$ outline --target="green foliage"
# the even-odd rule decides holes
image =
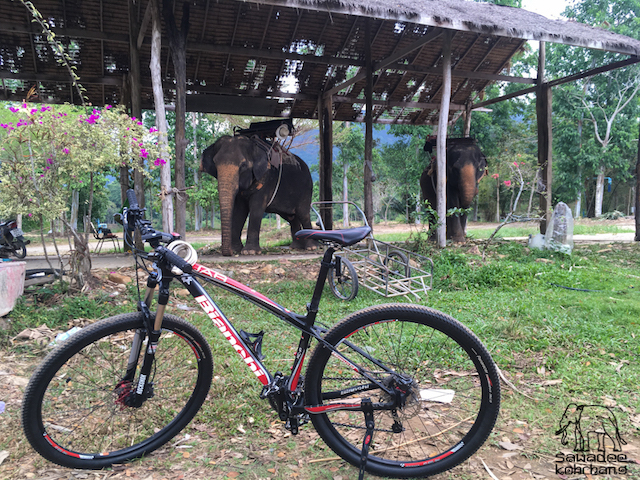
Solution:
[[[588,216],[594,215],[595,177],[600,173],[612,179],[612,188],[605,195],[602,211],[623,207],[608,202],[615,201],[616,189],[630,189],[631,172],[637,152],[638,117],[640,113],[640,104],[637,100],[637,93],[640,88],[640,69],[634,65],[566,84],[554,89],[554,200],[572,201],[582,195]],[[636,0],[585,0],[575,3],[566,10],[565,15],[571,19],[637,38],[640,33],[640,2]],[[621,60],[621,56],[613,53],[559,45],[549,45],[547,70],[551,77],[562,77]]]
[[[71,191],[88,186],[92,192],[96,175],[117,169],[122,165],[138,167],[140,162],[148,160],[148,168],[152,169],[165,160],[158,158],[154,135],[142,126],[142,122],[130,118],[122,108],[107,107],[102,111],[95,109],[89,110],[37,105],[26,103],[9,108],[14,115],[14,121],[2,125],[0,179],[4,187],[0,191],[0,215],[20,214],[48,219],[57,218],[66,210]]]

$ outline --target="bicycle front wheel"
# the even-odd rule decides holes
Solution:
[[[328,406],[315,409],[326,413],[311,415],[313,424],[321,437],[339,456],[356,466],[360,465],[361,448],[366,430],[365,417],[362,411],[331,410],[331,403],[357,403],[368,397],[373,404],[396,403],[396,409],[374,409],[375,428],[366,468],[370,473],[396,478],[421,477],[436,474],[454,467],[472,455],[485,441],[493,428],[499,411],[500,389],[498,373],[490,354],[473,333],[453,318],[424,306],[399,304],[369,307],[348,317],[328,331],[325,339],[336,351],[320,343],[311,358],[306,376],[306,404],[312,406]],[[345,359],[358,368],[347,366]]]
[[[136,389],[142,359],[148,345],[148,337],[141,313],[129,313],[103,320],[84,328],[54,349],[34,372],[26,389],[22,409],[23,428],[30,443],[43,457],[57,464],[72,468],[97,469],[144,455],[160,447],[185,427],[198,411],[207,395],[211,383],[213,367],[210,349],[202,334],[188,322],[171,315],[164,315],[162,334],[156,352],[154,364],[149,379],[152,383],[145,402],[139,407],[129,406],[127,400]],[[130,361],[138,364],[134,380],[122,381]]]

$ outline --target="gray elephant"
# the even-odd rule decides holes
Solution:
[[[589,436],[594,434],[597,438],[599,451],[605,452],[605,438],[608,437],[613,443],[614,451],[621,451],[621,445],[627,444],[622,438],[619,431],[616,417],[608,407],[593,405],[579,405],[572,403],[567,406],[560,421],[559,428],[556,432],[556,436],[562,434],[561,444],[568,445],[568,433],[573,430],[575,442],[574,451],[590,451],[589,444]]]
[[[457,208],[465,209],[470,206],[478,192],[478,184],[481,178],[487,173],[487,160],[476,143],[475,138],[451,138],[447,140],[446,155],[446,210]],[[428,201],[433,209],[437,209],[437,176],[435,155],[430,165],[423,171],[420,182],[423,199]],[[446,238],[451,239],[455,242],[464,242],[467,218],[467,214],[456,214],[446,217]],[[436,145],[436,137],[429,137],[425,143],[424,150],[431,153]]]
[[[312,192],[312,179],[308,166],[300,158],[258,138],[252,138],[242,135],[222,137],[203,152],[200,170],[210,174],[218,179],[222,234],[222,254],[229,257],[232,253],[255,254],[260,252],[259,238],[261,223],[264,213],[276,213],[290,223],[292,235],[300,229],[311,228],[310,207]],[[247,217],[249,217],[246,244],[243,249],[241,235]],[[307,244],[294,239],[291,248],[306,248]]]

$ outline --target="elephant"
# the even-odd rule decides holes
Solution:
[[[598,443],[598,450],[604,452],[605,450],[605,437],[607,437],[613,442],[614,451],[622,451],[621,445],[627,444],[620,434],[616,418],[613,413],[608,407],[595,405],[578,405],[572,402],[566,408],[559,425],[556,435],[562,434],[561,444],[567,445],[568,441],[567,437],[570,430],[573,430],[575,442],[574,451],[590,451],[589,444],[589,435],[593,434],[597,437]]]
[[[487,171],[487,161],[474,138],[453,138],[447,139],[446,156],[446,176],[447,180],[446,193],[446,209],[457,208],[467,209],[478,192],[478,183]],[[420,177],[420,183],[423,200],[428,201],[432,208],[437,208],[437,178],[435,156]],[[465,234],[467,215],[463,213],[446,217],[446,238],[460,243],[465,241]],[[435,137],[428,137],[423,150],[431,153],[436,143]]]
[[[310,209],[313,185],[309,168],[300,158],[258,138],[240,135],[222,137],[205,149],[202,155],[200,170],[208,173],[218,179],[222,235],[222,255],[229,256],[234,253],[255,254],[260,252],[259,238],[261,223],[264,213],[276,213],[290,223],[292,235],[299,230],[311,228]],[[293,238],[292,248],[304,249],[308,246],[306,242]],[[246,242],[243,248],[241,236],[247,217],[249,217]]]

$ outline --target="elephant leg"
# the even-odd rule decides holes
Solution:
[[[310,214],[303,215],[295,214],[291,216],[291,219],[287,218],[291,227],[292,240],[291,249],[308,250],[318,248],[318,242],[311,240],[304,240],[300,241],[295,239],[295,233],[302,229],[310,229],[311,225]]]
[[[235,253],[240,253],[243,249],[243,245],[241,239],[243,229],[249,212],[249,208],[245,200],[238,197],[234,203],[234,210],[232,216],[231,241],[232,251]]]
[[[602,428],[604,432],[602,435],[602,451],[606,450],[605,449],[605,441],[607,437],[611,439],[613,446],[614,451],[622,451],[621,442],[621,438],[617,426],[617,421],[616,424],[608,425],[602,424]]]
[[[245,246],[242,251],[242,254],[251,255],[259,254],[261,250],[259,241],[261,224],[262,218],[264,213],[264,209],[252,209],[249,213],[249,221],[247,229],[247,238]]]
[[[463,221],[461,216],[454,215],[454,216],[447,217],[447,238],[451,238],[453,242],[458,243],[465,243],[464,225],[466,225],[466,215]]]

